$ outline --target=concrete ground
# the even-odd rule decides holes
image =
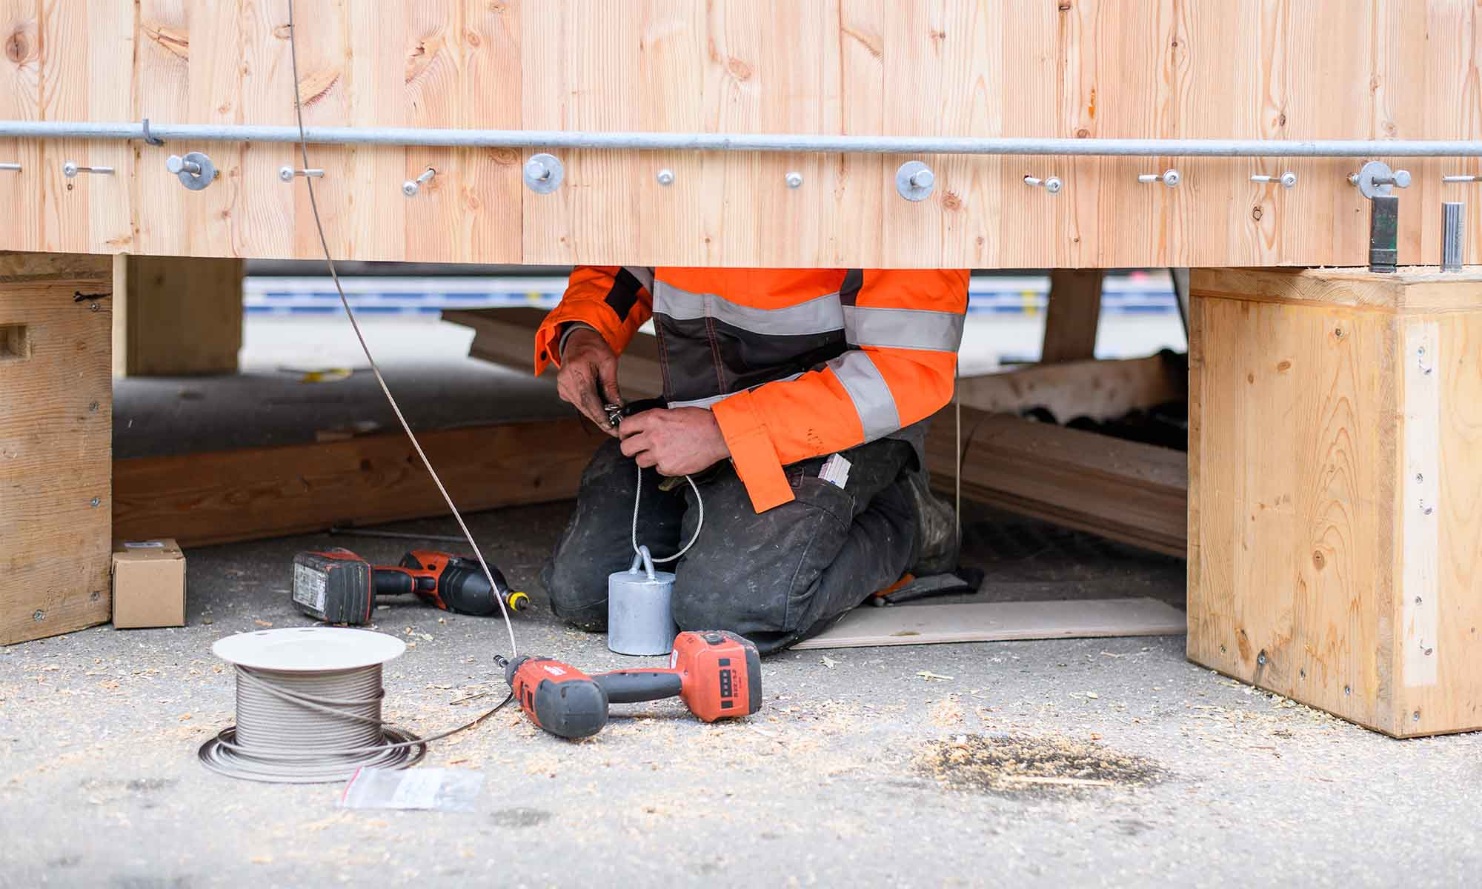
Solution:
[[[157,887],[472,884],[555,886],[600,884],[825,885],[1470,885],[1482,864],[1477,838],[1479,735],[1396,742],[1244,686],[1186,662],[1180,637],[791,652],[763,662],[765,709],[747,720],[701,725],[675,702],[625,707],[602,734],[577,744],[554,739],[511,710],[431,747],[426,766],[477,770],[485,779],[473,813],[340,810],[338,785],[292,787],[237,782],[204,770],[196,749],[233,719],[233,674],[209,653],[212,642],[231,633],[309,624],[287,602],[288,566],[295,551],[341,542],[374,559],[396,559],[404,542],[310,536],[190,550],[188,627],[124,632],[104,627],[0,650],[0,885]],[[356,417],[377,409],[359,382],[287,386],[256,364],[264,389],[233,381],[140,381],[119,386],[120,441],[132,453],[163,452],[181,428],[195,441],[251,443],[245,430],[268,426],[288,441],[330,414]],[[986,569],[985,599],[1145,595],[1181,600],[1183,564],[1002,516],[973,512],[966,527],[967,560]],[[498,701],[503,684],[491,657],[507,648],[498,620],[454,616],[408,604],[378,611],[376,629],[407,640],[407,653],[386,667],[387,716],[423,735],[455,725]],[[601,638],[562,628],[547,613],[535,574],[566,518],[566,504],[476,514],[470,522],[483,548],[537,603],[515,620],[521,651],[553,655],[593,671],[648,662],[608,654]],[[267,398],[283,399],[271,424],[248,412],[235,433],[220,428],[229,407]],[[392,386],[432,392],[442,384],[399,363]],[[515,394],[469,370],[454,392]],[[447,519],[394,525],[414,533],[450,533]],[[528,405],[551,411],[532,388]]]

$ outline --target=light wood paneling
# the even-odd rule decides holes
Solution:
[[[0,254],[0,644],[50,636],[109,620],[111,430],[110,321],[111,262],[103,257],[18,256]]]
[[[1190,381],[1190,458],[1189,655],[1197,662],[1400,737],[1482,727],[1482,584],[1477,575],[1482,475],[1475,466],[1482,416],[1482,274],[1373,276],[1358,271],[1230,272],[1195,271]]]
[[[1482,138],[1482,95],[1473,72],[1482,65],[1481,8],[1467,0],[1245,0],[1063,0],[635,0],[618,4],[593,0],[296,0],[302,87],[308,123],[327,125],[889,135],[1311,139]],[[562,151],[568,181],[553,195],[525,191],[519,173],[528,151],[314,147],[310,162],[329,171],[317,186],[333,252],[344,259],[670,265],[1040,267],[1351,265],[1365,261],[1368,204],[1345,180],[1361,160],[1006,157],[932,157],[938,188],[926,202],[902,201],[892,183],[901,156]],[[294,121],[286,4],[252,0],[0,0],[0,28],[9,29],[0,74],[0,118],[288,125]],[[0,196],[18,210],[0,225],[0,248],[214,256],[315,258],[319,254],[304,182],[278,183],[277,168],[301,164],[292,145],[0,144],[1,151],[27,165],[22,175],[0,174]],[[1468,193],[1439,176],[1479,170],[1475,160],[1397,161],[1416,175],[1401,204],[1401,262],[1437,260],[1440,201]],[[167,154],[205,147],[223,173],[208,191],[187,194],[163,169]],[[63,181],[59,165],[66,160],[117,165],[120,175]],[[440,174],[416,199],[403,198],[398,186],[431,164]],[[1482,258],[1482,202],[1471,201],[1468,258]],[[1185,176],[1180,188],[1138,184],[1136,175],[1174,167]],[[1057,197],[1024,185],[1024,175],[1061,177],[1066,187]],[[1297,172],[1297,189],[1250,182],[1250,175]],[[662,168],[676,173],[670,187],[655,181]],[[796,171],[804,185],[789,190],[783,177]]]
[[[186,257],[144,257],[124,255],[116,258],[113,295],[114,339],[113,367],[115,376],[179,376],[236,373],[243,332],[242,260]]]

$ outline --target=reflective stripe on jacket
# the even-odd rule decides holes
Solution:
[[[967,270],[798,270],[576,267],[560,305],[549,314],[536,334],[536,373],[559,361],[558,344],[562,326],[575,322],[591,325],[618,354],[651,316],[655,323],[666,399],[672,403],[699,402],[712,408],[739,474],[758,513],[794,499],[783,466],[896,434],[927,418],[950,401],[967,300]],[[905,436],[920,448],[920,435]]]

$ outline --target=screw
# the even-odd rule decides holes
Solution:
[[[13,172],[22,172],[22,165],[19,163],[0,163],[0,171]]]
[[[793,171],[786,173],[785,181],[788,188],[793,189],[800,188],[803,183],[803,177],[800,172]]]
[[[89,597],[90,601],[99,601],[101,597],[101,592],[96,590],[95,590],[90,593]]]
[[[1170,188],[1176,187],[1181,181],[1181,173],[1176,169],[1171,168],[1160,174],[1143,174],[1138,176],[1138,182],[1145,184],[1150,184],[1160,182]]]
[[[1267,658],[1266,653],[1262,652],[1258,654],[1257,662],[1258,664],[1264,666],[1267,662]]]
[[[1420,507],[1424,515],[1431,515],[1434,511],[1434,506],[1428,506],[1424,500],[1420,500]]]
[[[1305,679],[1307,674],[1306,673],[1305,668],[1299,670],[1299,679]]]
[[[1250,177],[1252,182],[1263,183],[1278,183],[1285,188],[1290,189],[1296,186],[1298,179],[1297,174],[1288,170],[1279,176],[1263,175],[1254,175]]]
[[[1482,176],[1472,175],[1448,175],[1442,177],[1443,183],[1468,183],[1482,181]],[[4,168],[2,165],[0,169]]]
[[[90,304],[89,309],[92,312],[98,312],[102,309],[99,303],[94,302]]]
[[[1418,483],[1424,483],[1424,477],[1422,473],[1417,473],[1414,480]]]
[[[1220,651],[1223,655],[1227,653],[1227,648],[1223,643],[1220,647]]]
[[[45,616],[44,610],[39,609],[34,611],[32,616],[34,622],[40,622],[44,620]]]
[[[1057,177],[1050,177],[1046,179],[1041,179],[1025,175],[1023,181],[1028,185],[1034,187],[1043,187],[1047,193],[1052,195],[1057,194],[1063,189],[1063,181]]]
[[[415,179],[404,182],[402,189],[405,196],[410,198],[416,196],[419,192],[422,185],[431,181],[436,176],[436,170],[429,166],[422,174]]]
[[[659,184],[663,186],[670,186],[675,180],[675,174],[671,169],[665,168],[658,171],[656,178]]]
[[[1343,691],[1345,696],[1351,696],[1351,686],[1345,684]]]
[[[1415,710],[1412,715],[1412,721],[1419,722],[1421,714],[1419,710]]]
[[[317,178],[323,178],[325,174],[325,170],[320,168],[313,168],[300,170],[289,166],[285,166],[279,169],[279,177],[282,182],[291,183],[296,177]]]
[[[95,497],[90,500],[90,506],[95,508],[101,505],[101,498]]]

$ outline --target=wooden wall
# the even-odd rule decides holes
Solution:
[[[1481,10],[1468,0],[466,0],[298,0],[302,88],[311,125],[997,136],[1256,138],[1482,138]],[[336,255],[355,259],[559,263],[1059,267],[1359,264],[1365,261],[1368,205],[1345,180],[1359,160],[928,158],[939,177],[935,196],[917,205],[895,195],[892,172],[906,157],[563,152],[568,181],[555,195],[534,196],[520,182],[521,152],[509,150],[313,149],[313,164],[329,169],[320,189]],[[272,124],[293,123],[285,0],[0,0],[6,51],[0,62],[0,118]],[[291,145],[147,145],[0,141],[0,161],[21,160],[24,173],[0,173],[0,249],[264,257],[316,256],[305,186],[278,183],[276,169],[295,160]],[[1417,182],[1402,198],[1401,262],[1438,261],[1441,200],[1465,198],[1473,186],[1441,185],[1441,174],[1479,171],[1475,160],[1404,161]],[[207,149],[224,174],[207,192],[186,192],[163,168],[169,152]],[[59,169],[65,159],[117,165],[122,175],[64,180]],[[398,186],[431,164],[441,174],[419,198],[403,198]],[[1249,175],[1292,169],[1302,178],[1294,191],[1249,182]],[[1186,177],[1178,189],[1138,184],[1135,176],[1174,166]],[[1482,200],[1471,201],[1469,262],[1482,259]],[[1024,174],[1061,176],[1067,187],[1054,198],[1021,182]],[[653,178],[665,166],[677,175],[666,189]],[[802,188],[786,189],[785,172],[802,172]]]

